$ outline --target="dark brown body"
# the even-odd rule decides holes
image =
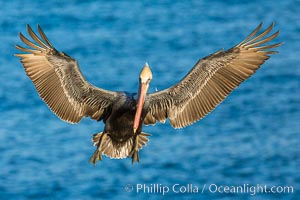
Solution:
[[[93,141],[95,146],[97,146],[97,149],[91,158],[90,161],[95,164],[97,160],[102,160],[101,154],[103,153],[111,158],[124,158],[130,156],[132,157],[133,161],[139,161],[138,150],[142,148],[149,140],[146,136],[150,135],[142,132],[142,126],[143,120],[147,114],[148,106],[148,101],[145,101],[142,112],[140,123],[138,128],[134,134],[133,124],[137,108],[137,101],[134,97],[137,95],[135,94],[123,92],[119,92],[115,102],[113,103],[111,108],[107,109],[107,113],[104,114],[103,121],[105,125],[103,132],[94,135]]]
[[[136,110],[137,101],[133,98],[135,94],[127,93],[123,92],[125,93],[119,93],[119,96],[118,96],[116,101],[112,106],[111,112],[109,114],[106,119],[102,120],[105,124],[104,132],[108,134],[112,139],[113,141],[120,142],[124,142],[136,134],[140,134],[142,129],[142,119],[139,127],[134,135],[133,128],[133,121],[135,116]],[[143,110],[141,118],[145,118],[147,108],[145,103]]]

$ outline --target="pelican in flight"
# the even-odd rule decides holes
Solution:
[[[38,24],[39,37],[28,24],[27,31],[32,40],[30,40],[20,33],[20,40],[29,47],[23,47],[16,45],[17,49],[24,52],[14,55],[20,57],[26,73],[33,83],[40,96],[52,111],[61,119],[70,123],[77,123],[85,116],[98,121],[102,120],[105,125],[104,130],[94,135],[92,140],[96,150],[89,160],[95,165],[98,160],[102,160],[102,154],[112,158],[120,158],[132,157],[132,163],[139,162],[139,151],[149,140],[150,134],[142,132],[142,126],[159,122],[164,123],[168,117],[172,128],[183,128],[203,118],[219,104],[238,86],[249,77],[273,54],[278,52],[270,49],[280,46],[282,43],[266,44],[278,36],[279,30],[271,35],[270,33],[274,25],[273,23],[266,29],[260,33],[262,22],[252,33],[241,42],[228,50],[221,50],[199,60],[183,79],[174,85],[164,90],[148,94],[147,92],[153,75],[147,62],[140,72],[138,93],[132,93],[107,90],[93,86],[83,77],[77,61],[65,53],[55,49]]]

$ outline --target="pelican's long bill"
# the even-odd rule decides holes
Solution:
[[[149,85],[149,83],[141,83],[140,86],[140,88],[138,96],[139,96],[138,101],[137,108],[134,120],[134,124],[133,128],[134,132],[135,133],[140,123],[141,117],[141,115],[143,107],[145,101],[145,97],[147,93]]]
[[[136,113],[135,115],[133,129],[134,133],[135,133],[139,126],[141,118],[142,110],[145,102],[145,98],[149,87],[149,85],[152,79],[152,73],[148,64],[146,63],[142,70],[140,74],[140,83],[138,97],[138,101]]]

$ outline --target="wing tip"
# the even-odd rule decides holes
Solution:
[[[248,49],[256,49],[256,51],[260,51],[265,50],[262,52],[266,52],[268,54],[275,54],[275,51],[266,51],[266,50],[277,47],[281,46],[283,44],[282,42],[274,44],[268,45],[263,45],[275,39],[280,34],[280,30],[278,30],[274,33],[270,35],[268,35],[273,29],[275,22],[272,22],[265,30],[258,34],[259,29],[260,30],[262,23],[262,21],[253,32],[240,43],[237,45],[236,46],[236,47],[240,47]]]
[[[31,38],[31,40],[30,40],[21,32],[18,33],[20,40],[25,44],[32,48],[32,49],[26,47],[26,48],[16,45],[16,48],[19,50],[35,54],[36,53],[47,52],[48,50],[52,50],[56,51],[42,30],[40,25],[38,23],[37,25],[38,31],[40,35],[41,36],[37,36],[37,34],[33,31],[32,27],[28,24],[26,24],[26,28],[28,33]]]
[[[262,33],[258,34],[257,34],[261,29],[263,25],[263,22],[260,22],[260,23],[248,36],[237,45],[235,46],[240,46],[249,44],[260,39],[266,35],[272,30],[273,30],[274,26],[275,26],[275,22],[273,21]],[[273,39],[279,35],[280,31],[279,30],[273,34],[274,38],[271,39]],[[256,37],[254,36],[257,35]]]

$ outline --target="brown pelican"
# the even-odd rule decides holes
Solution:
[[[269,49],[279,47],[282,43],[264,45],[278,36],[279,31],[271,35],[267,36],[273,28],[273,23],[259,35],[258,33],[262,26],[262,22],[250,35],[237,45],[227,51],[221,50],[199,60],[185,77],[168,89],[149,94],[146,93],[153,76],[147,63],[141,71],[139,79],[139,89],[137,94],[110,91],[96,87],[87,82],[81,72],[77,61],[63,52],[57,51],[47,38],[38,24],[38,30],[40,37],[36,35],[28,24],[27,27],[28,32],[33,41],[29,40],[20,32],[20,39],[31,48],[25,48],[17,45],[16,48],[27,53],[14,55],[20,58],[27,74],[32,81],[40,96],[54,113],[61,119],[70,123],[78,123],[84,116],[99,121],[103,120],[105,126],[103,131],[93,135],[93,142],[97,149],[89,161],[95,164],[98,160],[102,160],[102,153],[112,158],[121,158],[132,157],[132,163],[139,160],[139,151],[149,140],[146,133],[142,132],[142,125],[154,124],[158,121],[164,123],[168,117],[172,128],[183,128],[201,119],[211,111],[229,95],[232,90],[249,77],[268,59],[270,54],[278,53]]]

